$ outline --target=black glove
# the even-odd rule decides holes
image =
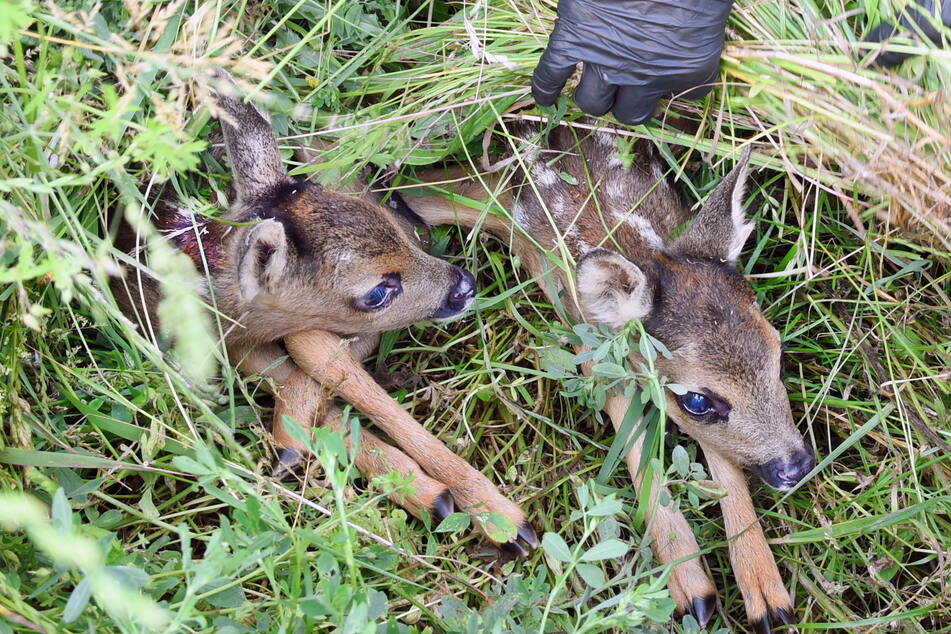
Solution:
[[[935,0],[917,0],[917,4],[913,3],[908,4],[902,12],[898,25],[888,21],[881,23],[866,36],[866,41],[881,42],[894,36],[899,28],[912,34],[921,33],[937,45],[940,40],[941,36],[935,22],[941,22],[947,27],[951,27],[951,0],[942,0],[940,16],[936,14]],[[875,63],[884,67],[895,66],[913,55],[887,51],[879,54],[875,59]]]
[[[600,116],[611,110],[619,121],[629,124],[643,123],[650,118],[659,99],[666,94],[688,91],[686,98],[699,98],[711,89],[707,85],[717,79],[726,23],[732,0],[560,0],[556,25],[533,76],[532,91],[537,104],[547,106],[554,103],[579,61],[585,65],[575,96],[578,106],[589,114]]]

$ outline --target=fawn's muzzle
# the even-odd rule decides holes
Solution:
[[[752,470],[758,474],[765,483],[771,487],[781,491],[790,489],[803,479],[812,469],[815,465],[815,456],[812,448],[807,445],[804,450],[799,450],[786,458],[776,458],[762,465],[755,466]]]
[[[432,317],[435,319],[442,319],[454,316],[468,309],[476,293],[475,284],[475,280],[472,274],[465,270],[455,266],[456,282],[448,294],[443,304]]]

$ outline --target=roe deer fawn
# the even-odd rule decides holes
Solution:
[[[370,414],[400,448],[392,447],[365,430],[355,464],[368,478],[396,471],[411,479],[413,491],[393,498],[418,518],[427,513],[438,520],[453,512],[456,504],[474,514],[475,524],[490,536],[484,523],[490,512],[500,513],[513,523],[510,546],[518,551],[538,543],[520,508],[508,499],[482,474],[453,453],[415,421],[372,380],[359,363],[376,347],[380,333],[422,321],[447,319],[467,311],[475,293],[472,274],[424,252],[410,239],[390,212],[373,202],[288,177],[269,120],[252,104],[242,100],[230,75],[220,72],[217,97],[226,152],[231,165],[235,198],[222,223],[200,220],[170,200],[158,201],[152,221],[209,279],[201,294],[235,324],[224,335],[229,358],[243,373],[267,375],[282,387],[277,391],[272,435],[279,450],[277,468],[286,471],[300,461],[304,448],[288,434],[282,422],[285,415],[294,417],[306,429],[317,423],[340,427],[340,411],[330,407],[329,389]],[[112,283],[113,292],[127,315],[145,326],[156,324],[160,285],[138,267]],[[138,258],[137,237],[124,225],[116,239],[117,247]],[[328,381],[318,386],[294,360],[295,352],[305,358],[304,368]]]
[[[682,396],[667,392],[669,416],[702,446],[712,475],[729,493],[721,501],[732,563],[750,620],[758,631],[771,631],[770,623],[791,624],[792,603],[757,520],[741,467],[753,469],[768,485],[781,490],[794,486],[814,467],[814,455],[796,429],[781,376],[779,335],[763,316],[750,287],[734,264],[752,228],[742,212],[748,155],[727,175],[695,216],[668,183],[654,145],[641,139],[632,146],[633,164],[625,170],[616,135],[607,127],[594,132],[560,124],[542,140],[538,125],[511,121],[507,131],[516,168],[504,177],[499,172],[472,176],[463,168],[432,169],[417,177],[430,187],[401,190],[403,201],[429,224],[457,223],[486,229],[508,241],[531,277],[537,279],[554,304],[565,302],[572,318],[619,328],[632,319],[641,319],[647,332],[665,344],[674,357],[655,362],[660,373],[689,390]],[[703,568],[698,546],[683,515],[657,503],[660,484],[654,476],[649,527],[656,556],[663,564],[674,562],[668,586],[681,611],[691,611],[702,625],[708,623],[716,602],[716,589]],[[604,407],[616,429],[620,426],[631,401],[615,393]],[[548,251],[556,259],[567,249],[576,265],[572,280],[561,267],[547,267]],[[644,475],[638,472],[643,435],[626,458],[637,489]],[[509,217],[488,213],[492,197],[509,210]],[[692,221],[676,238],[675,230]]]

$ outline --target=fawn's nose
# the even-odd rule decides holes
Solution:
[[[777,458],[754,468],[766,484],[779,490],[788,490],[801,481],[815,466],[815,456],[810,446],[806,446],[803,450],[797,451],[787,458]]]
[[[452,288],[446,297],[442,307],[435,313],[434,318],[439,319],[454,316],[468,309],[476,293],[475,284],[475,279],[471,273],[455,266],[455,272],[456,280]]]

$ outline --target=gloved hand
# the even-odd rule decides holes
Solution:
[[[920,33],[924,35],[937,45],[940,41],[941,35],[935,23],[940,21],[947,27],[951,27],[951,0],[942,0],[940,15],[936,15],[935,0],[917,0],[917,3],[909,3],[904,10],[898,24],[887,21],[880,24],[865,37],[866,41],[881,42],[894,36],[900,29],[916,35]],[[913,55],[887,51],[879,54],[875,59],[875,63],[885,67],[895,66]]]
[[[711,90],[709,84],[717,78],[726,22],[732,4],[731,0],[560,0],[556,25],[533,76],[532,91],[537,103],[545,107],[554,103],[579,61],[585,66],[574,98],[578,106],[587,113],[600,116],[611,110],[619,121],[629,124],[643,123],[650,118],[659,99],[666,94],[688,91],[686,98],[699,98]]]

